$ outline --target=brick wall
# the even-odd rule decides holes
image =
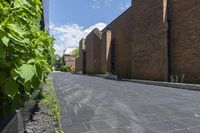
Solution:
[[[100,52],[101,46],[100,48],[101,44],[101,34],[99,30],[98,29],[94,29],[86,38],[85,42],[86,46],[86,72],[89,73],[100,73],[100,65],[101,67],[100,61],[101,57],[100,56],[101,53]]]
[[[185,73],[185,82],[192,83],[200,83],[200,10],[200,0],[192,0],[188,1],[178,0],[134,0],[132,6],[112,22],[102,31],[102,41],[101,39],[100,32],[96,29],[89,34],[86,39],[86,69],[88,73],[111,72],[111,55],[115,54],[114,67],[115,65],[114,74],[116,74],[122,78],[129,78],[151,80],[158,80],[165,81],[169,80],[169,76],[178,74],[179,76]],[[114,46],[114,52],[110,49]]]
[[[84,60],[85,56],[84,58],[85,46],[85,39],[84,38],[80,40],[79,45],[79,53],[80,61],[79,59],[80,63],[80,66],[82,71],[84,72],[85,71],[84,64]]]
[[[200,83],[200,0],[169,0],[170,4],[169,8],[170,30],[170,45],[171,51],[170,49],[171,61],[171,74],[176,74],[180,75],[185,74],[185,82],[194,83]]]
[[[118,76],[122,78],[126,78],[131,77],[131,32],[132,26],[131,28],[132,16],[131,18],[132,12],[132,8],[130,8],[126,11],[116,19],[101,32],[105,33],[107,29],[111,30],[112,34],[112,42],[114,42],[115,52],[115,61],[114,66],[115,64],[115,69],[114,73],[118,75]]]
[[[72,67],[70,68],[74,70],[75,66],[75,58],[73,56],[65,54],[64,56],[63,54],[63,61],[65,65],[70,67]]]
[[[110,30],[106,30],[102,35],[101,48],[101,73],[103,73],[110,72],[111,70],[111,65],[110,54],[111,50],[110,52],[111,38],[111,32]]]
[[[163,17],[163,0],[134,0],[134,2],[132,14],[133,17],[132,26],[133,27],[132,32],[132,78],[138,79],[153,80],[166,80],[167,76],[167,56],[166,45],[164,42],[164,38]]]
[[[79,57],[75,59],[75,71],[82,71],[82,68],[80,63],[81,61],[80,57]]]

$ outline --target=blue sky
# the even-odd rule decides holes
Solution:
[[[62,55],[64,50],[67,49],[67,52],[69,52],[76,47],[78,47],[78,43],[80,39],[86,36],[92,29],[97,27],[101,30],[102,29],[108,24],[111,22],[123,12],[131,5],[131,0],[49,0],[50,8],[49,6],[50,31],[52,35],[56,38],[56,41],[54,45],[57,54]]]

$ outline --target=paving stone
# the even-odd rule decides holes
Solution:
[[[75,124],[69,125],[65,125],[65,123],[62,123],[62,127],[66,133],[77,133],[86,132],[87,131],[86,127],[82,124]]]
[[[67,133],[83,133],[81,132],[90,133],[173,133],[200,133],[200,127],[195,127],[200,125],[200,92],[196,91],[176,89],[174,88],[157,86],[140,84],[127,82],[108,80],[102,78],[71,74],[69,73],[54,72],[51,76],[52,76],[58,99],[59,99],[61,107],[61,122],[63,130]]]
[[[131,126],[133,122],[129,119],[127,118],[118,117],[114,117],[112,118],[104,121],[108,124],[108,125],[114,128],[122,127]]]
[[[180,130],[178,130],[171,133],[200,133],[200,127],[191,127],[193,128],[188,128]]]
[[[182,119],[177,119],[178,121],[182,121],[181,122],[190,126],[200,126],[200,120],[195,119],[191,118],[186,118]]]
[[[173,117],[178,119],[179,118],[186,118],[191,117],[189,118],[197,117],[195,115],[197,114],[195,112],[183,111],[176,111],[178,112],[174,112],[168,115],[174,116]]]
[[[178,121],[174,120],[172,121],[164,121],[160,122],[152,123],[146,125],[148,128],[153,130],[157,132],[163,133],[179,129],[183,129],[187,127],[189,127],[189,126]]]
[[[142,105],[140,106],[136,109],[138,111],[136,112],[142,115],[159,114],[167,113],[167,111],[163,108],[159,107],[161,106],[153,105]]]
[[[89,131],[93,131],[105,129],[111,128],[106,122],[102,121],[97,121],[95,122],[88,122],[83,124],[87,127],[88,132]]]
[[[136,128],[134,129],[126,127],[122,127],[124,128],[114,128],[102,131],[102,133],[156,133],[147,129],[141,128],[143,129],[139,128],[141,129]]]
[[[85,113],[81,112],[78,111],[77,113],[71,113],[70,116],[72,123],[75,124],[84,122],[95,121],[100,120],[104,120],[108,119],[108,116],[105,114],[96,114],[93,112],[83,112]]]
[[[148,123],[154,122],[165,121],[175,119],[175,117],[168,114],[155,114],[151,115],[147,115],[142,117],[148,121]]]
[[[68,125],[72,124],[71,119],[67,118],[62,118],[62,115],[61,117],[61,123],[65,123],[63,124]]]

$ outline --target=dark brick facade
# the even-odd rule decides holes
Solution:
[[[200,83],[200,0],[194,0],[187,1],[179,0],[133,0],[130,8],[117,18],[104,29],[97,34],[93,31],[87,36],[85,44],[86,44],[86,73],[100,73],[112,72],[122,78],[129,78],[149,80],[170,81],[170,75],[177,75],[180,79],[182,75],[185,75],[184,82],[191,83]]]
[[[102,35],[101,47],[100,51],[101,49],[101,73],[103,73],[110,72],[111,70],[111,54],[110,56],[111,50],[111,39],[112,35],[110,30],[106,30]]]
[[[167,76],[166,75],[166,70],[167,66],[166,61],[166,47],[164,43],[163,16],[163,1],[161,0],[135,0],[134,3],[132,15],[133,17],[132,25],[133,23],[132,30],[132,78],[150,80],[165,80]]]
[[[180,75],[185,74],[185,82],[194,83],[200,83],[200,1],[198,0],[185,0],[187,1],[181,0],[169,0],[170,6],[169,6],[170,36],[170,47],[171,69],[171,75],[176,74]]]
[[[85,62],[86,64],[85,59],[86,61],[85,56],[85,48],[86,50],[85,45],[85,39],[84,38],[80,40],[79,45],[79,55],[78,59],[77,57],[75,61],[76,67],[75,71],[82,71],[84,74],[86,65]]]
[[[76,72],[81,71],[82,71],[82,66],[81,65],[82,59],[81,61],[80,57],[79,57],[75,59],[75,70]]]
[[[113,45],[114,59],[114,74],[115,74],[122,78],[129,77],[130,79],[131,75],[131,42],[132,16],[132,7],[130,7],[130,8],[116,19],[103,30],[102,29],[102,33],[106,32],[107,28],[108,29],[110,30],[112,35],[111,40],[111,45]],[[112,54],[111,52],[110,54]]]
[[[86,73],[101,73],[100,66],[101,66],[100,61],[101,55],[100,51],[101,41],[101,33],[98,29],[94,29],[86,38],[85,42],[86,46]]]

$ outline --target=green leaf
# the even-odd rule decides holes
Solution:
[[[29,96],[34,89],[38,89],[41,84],[47,76],[51,69],[54,61],[54,51],[53,45],[54,39],[50,36],[48,32],[41,30],[40,22],[42,10],[42,5],[41,0],[0,0],[0,92],[0,106],[3,102],[3,110],[5,114],[16,109],[16,108],[20,107]],[[2,114],[2,110],[0,110],[0,114]]]
[[[32,82],[32,87],[35,89],[39,89],[40,83],[41,83],[37,77],[35,75],[32,79],[31,84]]]
[[[19,34],[19,35],[23,35],[27,33],[24,29],[23,31],[22,28],[20,26],[13,23],[9,24],[8,23],[8,28],[10,28],[10,30],[11,30]]]
[[[17,94],[19,90],[18,89],[18,85],[13,81],[8,80],[5,84],[4,87],[4,92],[9,96],[12,98]]]
[[[2,40],[3,44],[7,46],[8,46],[9,38],[5,36],[2,38]]]
[[[9,33],[8,35],[11,41],[16,44],[23,44],[24,42],[24,40],[20,40],[19,38],[15,37],[11,34]]]
[[[9,99],[5,99],[7,100],[3,102],[3,111],[4,115],[8,112],[10,112],[12,108],[11,100]]]
[[[11,72],[11,74],[14,80],[15,80],[20,76],[16,73],[18,72],[14,69],[12,69]]]
[[[35,60],[34,59],[30,59],[29,61],[28,59],[28,64],[31,64],[35,62]]]
[[[25,82],[30,81],[33,77],[35,74],[35,69],[34,65],[24,64],[17,70],[17,72],[20,76],[21,78],[25,80]]]
[[[5,48],[0,47],[0,58],[5,58],[6,52],[4,49]]]
[[[0,84],[4,83],[8,77],[8,74],[6,72],[0,71]]]
[[[41,66],[40,66],[37,64],[35,64],[36,75],[39,80],[42,81],[43,81],[43,72]]]

